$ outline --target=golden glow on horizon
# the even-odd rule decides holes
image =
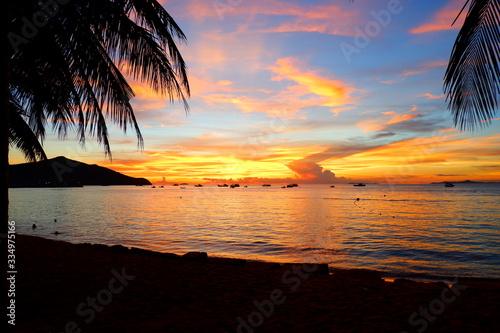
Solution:
[[[204,183],[204,179],[237,179],[247,177],[274,179],[299,178],[310,181],[319,180],[348,181],[422,183],[445,180],[465,180],[500,181],[500,135],[490,135],[499,128],[498,116],[485,132],[464,133],[454,128],[442,90],[442,75],[448,63],[443,41],[454,33],[446,30],[460,28],[462,20],[449,27],[464,1],[450,0],[431,6],[413,1],[402,4],[403,11],[396,15],[360,48],[353,55],[349,63],[338,46],[343,41],[353,45],[363,44],[356,29],[364,30],[369,22],[377,21],[368,13],[384,11],[388,3],[369,2],[365,4],[347,1],[332,5],[320,5],[316,2],[271,0],[242,1],[232,1],[221,13],[211,1],[189,1],[163,2],[186,32],[190,44],[179,46],[188,65],[191,93],[189,117],[179,103],[169,103],[168,98],[161,98],[146,84],[127,78],[137,96],[131,101],[146,144],[144,152],[137,151],[134,133],[123,136],[109,123],[113,161],[105,160],[101,147],[90,141],[90,148],[80,151],[77,140],[70,138],[64,144],[51,137],[45,146],[50,157],[62,155],[85,163],[102,165],[134,177],[143,177],[152,181]],[[11,154],[11,163],[25,163],[19,152]],[[124,62],[119,68],[127,71],[130,67]]]

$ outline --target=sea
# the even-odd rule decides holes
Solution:
[[[193,251],[207,252],[211,256],[239,258],[286,263],[327,263],[332,271],[338,268],[362,268],[380,271],[384,277],[433,278],[438,279],[460,277],[500,278],[500,184],[472,183],[446,187],[442,184],[410,185],[393,185],[371,184],[361,187],[350,184],[320,185],[301,184],[297,187],[283,188],[279,185],[264,186],[252,184],[235,188],[206,185],[202,187],[186,186],[90,186],[71,188],[13,188],[9,190],[10,203],[9,220],[14,221],[18,233],[78,243],[118,244],[163,252],[182,254]]]

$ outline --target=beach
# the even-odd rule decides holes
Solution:
[[[16,235],[16,311],[15,332],[280,332],[500,332],[500,284],[499,280],[450,278],[444,282],[418,282],[406,279],[382,280],[376,272],[363,270],[336,270],[330,275],[325,265],[296,263],[281,264],[232,259],[217,258],[201,253],[193,253],[183,256],[125,247],[90,244],[75,244],[24,235]]]

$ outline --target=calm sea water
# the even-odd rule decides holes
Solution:
[[[212,255],[282,262],[323,262],[333,267],[377,269],[389,276],[439,276],[443,277],[466,276],[500,278],[500,184],[458,184],[453,188],[446,188],[442,185],[368,185],[364,188],[341,184],[332,189],[327,185],[302,185],[297,188],[264,187],[256,185],[231,189],[206,186],[202,188],[166,186],[162,188],[117,186],[103,187],[25,189],[10,189],[10,219],[16,221],[18,233],[35,235],[78,243],[84,242],[125,245],[181,254],[191,251],[205,251]],[[33,222],[38,226],[32,231]]]

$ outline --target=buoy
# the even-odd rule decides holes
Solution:
[[[32,229],[36,229],[37,228],[36,224],[33,224],[32,227]]]

